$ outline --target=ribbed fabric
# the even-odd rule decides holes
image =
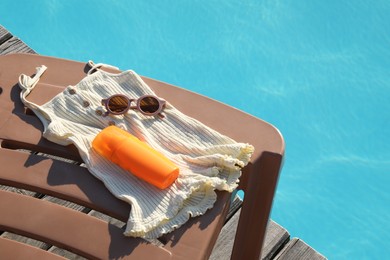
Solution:
[[[135,110],[130,110],[124,115],[103,117],[99,111],[104,113],[105,109],[101,104],[101,100],[115,94],[123,94],[135,99],[146,94],[156,95],[134,71],[126,71],[119,74],[113,74],[98,70],[82,79],[77,85],[68,87],[50,101],[40,106],[25,99],[47,67],[41,66],[33,79],[23,74],[20,78],[20,85],[22,89],[21,98],[25,105],[34,111],[41,120],[44,126],[43,136],[53,142],[63,145],[75,144],[89,171],[97,178],[101,180],[114,196],[132,205],[124,235],[139,237],[156,238],[181,226],[191,217],[201,215],[211,208],[216,200],[215,190],[233,191],[236,187],[241,173],[240,169],[247,164],[254,150],[253,146],[236,142],[230,138],[221,134],[198,121],[182,113],[170,104],[167,96],[167,104],[163,112],[165,118],[146,116]],[[113,123],[117,126],[129,132],[166,156],[180,168],[180,174],[175,183],[165,190],[161,190],[139,179],[96,153],[91,146],[92,141],[101,130]]]

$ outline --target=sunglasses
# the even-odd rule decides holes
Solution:
[[[119,115],[124,114],[130,109],[135,109],[139,111],[143,114],[149,116],[153,116],[157,115],[162,118],[165,117],[161,113],[165,105],[166,101],[155,96],[151,95],[144,95],[137,99],[130,99],[124,95],[120,94],[115,94],[106,99],[102,99],[101,103],[104,105],[107,111],[103,116],[107,116],[108,114]],[[130,105],[133,102],[135,102],[135,106]]]

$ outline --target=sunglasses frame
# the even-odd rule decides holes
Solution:
[[[117,115],[121,115],[126,113],[131,109],[135,109],[142,113],[143,114],[149,116],[153,116],[157,115],[163,118],[162,110],[164,109],[166,102],[165,100],[153,95],[144,95],[140,97],[137,99],[131,99],[126,96],[122,94],[115,94],[105,99],[102,99],[101,104],[105,106],[106,110],[106,112],[102,116],[106,116],[110,114]],[[127,106],[124,110],[120,112],[116,112],[112,111],[109,107],[109,103],[112,98],[114,98],[115,97],[120,97],[127,101]],[[158,109],[154,112],[152,113],[146,112],[141,109],[141,103],[144,98],[153,98],[157,101],[159,105]],[[136,102],[136,106],[131,106],[131,103],[135,101]]]

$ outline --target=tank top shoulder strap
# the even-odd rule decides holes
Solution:
[[[32,109],[39,107],[35,103],[28,101],[26,98],[37,84],[39,80],[44,73],[47,69],[46,65],[42,65],[36,68],[36,72],[32,77],[24,74],[19,75],[19,85],[22,90],[20,94],[20,97],[23,103],[30,106],[30,108],[34,108]]]
[[[102,63],[96,63],[96,65],[93,61],[89,60],[88,63],[91,68],[87,73],[87,75],[89,75],[100,69],[100,68],[104,66],[105,67],[117,70],[119,70],[119,68],[117,67]]]

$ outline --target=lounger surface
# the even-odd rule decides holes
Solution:
[[[20,102],[20,89],[17,83],[20,74],[34,75],[36,67],[44,64],[49,68],[28,99],[39,104],[45,103],[66,87],[77,83],[85,76],[88,69],[86,63],[29,54],[14,54],[0,57],[0,184],[29,190],[74,202],[85,207],[98,211],[125,222],[131,209],[129,205],[117,199],[95,178],[80,164],[81,160],[74,146],[60,146],[42,138],[42,125],[39,119]],[[160,238],[161,247],[141,239],[124,237],[120,228],[84,213],[65,208],[37,198],[1,191],[0,196],[0,230],[12,232],[33,238],[65,249],[88,258],[94,258],[167,259],[207,259],[210,254],[226,216],[230,201],[230,194],[226,192],[218,192],[218,199],[213,208],[202,216],[190,219],[184,226]],[[244,168],[239,187],[246,192],[232,256],[236,259],[248,259],[260,254],[262,244],[284,152],[284,142],[278,130],[270,124],[234,108],[195,93],[152,79],[143,77],[144,81],[161,97],[167,100],[184,113],[194,118],[237,141],[249,143],[255,146],[255,152],[248,166]],[[0,252],[12,259],[12,250]]]

